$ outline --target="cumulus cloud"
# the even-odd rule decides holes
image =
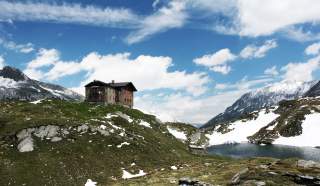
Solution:
[[[265,41],[263,45],[259,46],[251,44],[242,49],[239,55],[236,55],[231,52],[229,48],[222,49],[212,54],[205,55],[201,57],[197,58],[194,59],[193,62],[198,65],[206,66],[207,67],[212,71],[220,73],[225,75],[229,73],[231,71],[231,67],[227,64],[238,58],[246,59],[259,58],[264,58],[267,53],[270,50],[277,47],[277,43],[274,39]]]
[[[284,72],[283,79],[287,81],[309,81],[313,80],[313,73],[317,70],[319,69],[320,56],[317,56],[313,58],[304,63],[290,63],[280,69]]]
[[[274,0],[257,1],[247,0],[238,0],[238,10],[239,14],[237,20],[239,23],[241,29],[240,34],[247,36],[255,36],[268,35],[287,27],[298,24],[307,23],[315,23],[320,20],[320,12],[318,11],[320,7],[320,2],[316,0],[280,0],[282,1]]]
[[[308,46],[305,50],[305,54],[308,55],[316,55],[320,53],[320,42],[316,43],[314,43]]]
[[[5,65],[5,61],[3,57],[4,56],[0,56],[0,69],[2,69]]]
[[[129,44],[131,44],[139,42],[145,39],[154,34],[161,32],[163,32],[169,29],[182,27],[185,23],[188,16],[186,12],[185,11],[185,2],[181,1],[171,1],[168,5],[161,8],[155,13],[143,19],[141,24],[140,24],[138,29],[132,32],[127,36],[126,41]]]
[[[173,64],[171,57],[141,55],[134,59],[131,59],[129,53],[124,53],[103,55],[93,52],[87,55],[80,61],[64,61],[60,59],[60,55],[58,51],[54,49],[41,49],[36,58],[28,63],[25,73],[30,76],[37,79],[52,80],[56,80],[63,77],[75,74],[82,71],[87,73],[85,79],[81,82],[80,87],[93,80],[97,79],[108,82],[112,80],[123,81],[132,81],[139,90],[151,90],[164,88],[175,90],[183,90],[193,95],[199,95],[204,93],[207,89],[205,85],[209,82],[209,78],[205,73],[199,72],[188,73],[184,71],[170,71],[169,69]],[[46,70],[42,68],[47,66]],[[83,88],[77,90],[82,90],[83,93]]]
[[[268,76],[275,76],[279,75],[279,73],[276,66],[271,66],[273,67],[267,68],[264,72],[264,74]]]
[[[12,50],[16,52],[23,53],[29,53],[33,51],[34,51],[34,47],[32,43],[22,44],[18,44],[12,41],[8,41],[2,38],[0,38],[0,45],[1,45],[5,48],[9,50]]]
[[[194,59],[193,62],[198,65],[206,66],[207,67],[211,70],[217,72],[219,72],[223,74],[227,74],[229,73],[231,69],[227,64],[227,63],[232,61],[236,59],[236,55],[232,54],[229,49],[225,48],[226,49],[222,49],[212,54],[205,55],[201,57],[197,58]]]
[[[253,45],[249,45],[244,48],[240,53],[240,57],[245,58],[243,59],[250,58],[261,58],[265,56],[268,51],[272,49],[277,47],[277,42],[274,40],[267,40],[263,45],[259,46]]]

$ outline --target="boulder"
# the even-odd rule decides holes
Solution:
[[[31,136],[25,138],[21,141],[20,142],[17,147],[20,153],[21,152],[29,152],[34,150],[33,140],[32,137],[29,137]]]

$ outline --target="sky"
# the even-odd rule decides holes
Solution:
[[[107,82],[132,81],[138,90],[135,96],[135,107],[149,113],[158,115],[163,121],[179,121],[197,124],[203,124],[214,116],[222,112],[244,93],[282,81],[308,81],[320,78],[319,68],[320,52],[320,0],[144,0],[135,1],[129,0],[26,0],[6,1],[0,0],[0,68],[6,65],[12,66],[20,69],[31,78],[61,85],[83,94],[85,84],[95,79]]]

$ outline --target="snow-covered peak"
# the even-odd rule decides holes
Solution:
[[[281,81],[283,82],[278,82],[263,88],[261,88],[251,92],[251,95],[255,96],[263,94],[271,94],[269,93],[278,94],[285,94],[300,95],[300,96],[307,91],[318,82],[316,81],[305,82],[301,81]]]
[[[254,111],[263,108],[272,106],[277,105],[280,101],[284,100],[288,100],[295,99],[302,97],[307,91],[317,83],[317,81],[306,82],[292,81],[282,81],[269,85],[265,87],[254,90],[243,95],[234,103],[229,107],[222,113],[216,116],[204,125],[202,128],[207,128],[215,125],[220,123],[224,123],[238,118],[243,115]]]

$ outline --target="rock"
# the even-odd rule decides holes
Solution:
[[[305,185],[320,186],[320,178],[315,177],[307,175],[303,175],[290,173],[287,173],[283,176],[287,176],[293,178],[294,182],[298,184]]]
[[[51,138],[58,135],[58,132],[60,128],[59,126],[49,125],[45,126],[42,126],[36,129],[33,134],[38,137],[42,139],[47,138]]]
[[[266,184],[266,183],[262,181],[252,180],[248,180],[246,181],[242,184],[240,185],[249,186],[265,186]]]
[[[179,185],[180,186],[211,186],[211,184],[205,183],[195,179],[192,179],[188,177],[183,177],[185,178],[180,178],[178,183]]]
[[[84,124],[77,127],[77,132],[87,132],[89,128],[88,125]]]
[[[19,141],[20,141],[28,137],[31,137],[32,131],[33,133],[35,129],[33,128],[27,128],[29,129],[25,129],[21,130],[17,135],[16,133],[16,136],[18,140]]]
[[[298,167],[307,168],[319,168],[320,170],[320,164],[319,162],[311,161],[303,160],[299,160],[297,161],[297,165]]]
[[[34,150],[33,141],[32,137],[28,136],[30,137],[27,137],[20,142],[17,147],[20,153],[21,152],[29,152]]]
[[[231,184],[235,184],[233,185],[238,184],[240,183],[240,181],[241,177],[249,171],[249,170],[250,169],[246,168],[242,170],[233,176],[231,180]]]
[[[267,165],[259,165],[258,168],[264,169],[268,169],[270,167]]]
[[[62,138],[60,137],[54,136],[56,137],[51,138],[51,142],[57,142],[62,140]]]

